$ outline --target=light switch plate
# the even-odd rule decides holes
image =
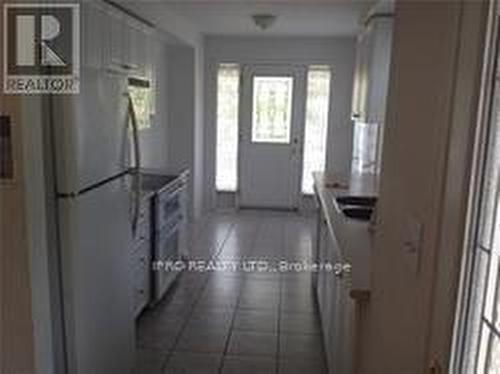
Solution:
[[[406,219],[403,241],[403,250],[409,266],[415,275],[418,273],[419,269],[420,256],[422,248],[423,228],[423,224],[419,220],[412,216],[411,216]]]

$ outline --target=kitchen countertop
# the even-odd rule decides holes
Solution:
[[[168,171],[156,169],[140,169],[140,171],[142,178],[141,199],[147,199],[153,197],[157,193],[166,189],[174,182],[180,179],[186,181],[188,177],[189,173],[189,169],[183,169],[176,171]]]
[[[370,290],[371,264],[371,258],[373,235],[373,230],[371,222],[358,220],[346,217],[339,209],[334,199],[339,196],[367,196],[374,197],[378,196],[376,175],[370,174],[354,174],[349,176],[337,174],[319,173],[314,173],[314,183],[316,194],[324,214],[328,228],[333,239],[337,241],[341,257],[352,266],[351,273],[351,298],[368,299]]]
[[[189,169],[187,168],[141,168],[140,171],[143,174],[158,175],[156,176],[162,177],[167,176],[174,177],[178,177],[184,175],[189,174]]]

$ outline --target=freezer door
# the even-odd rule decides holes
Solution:
[[[117,374],[130,373],[133,367],[135,334],[134,329],[132,279],[132,270],[130,260],[132,237],[128,214],[129,197],[121,178],[95,189],[89,191],[76,198],[59,199],[58,204],[60,219],[60,227],[63,293],[69,372],[73,374]]]
[[[126,77],[117,73],[109,72],[101,69],[83,68],[80,83],[81,91],[78,95],[61,95],[51,97],[51,104],[53,136],[53,142],[57,171],[57,184],[58,192],[63,193],[75,192],[120,173],[128,167],[127,155],[129,142],[128,138],[127,119]]]

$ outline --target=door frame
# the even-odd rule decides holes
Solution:
[[[302,171],[306,112],[307,92],[307,65],[288,63],[246,63],[241,65],[240,78],[239,101],[240,105],[238,119],[238,152],[237,156],[238,170],[238,187],[235,197],[235,205],[237,210],[243,208],[260,208],[256,207],[244,206],[242,203],[243,177],[243,151],[244,131],[251,131],[253,100],[253,82],[252,78],[256,75],[268,76],[292,76],[294,80],[293,86],[291,130],[290,137],[290,147],[296,141],[295,165],[291,171],[292,175],[294,190],[291,199],[292,203],[290,208],[282,207],[259,207],[265,209],[294,210],[298,210],[300,206]],[[245,110],[244,105],[249,105]],[[244,122],[248,120],[246,127]]]
[[[482,61],[477,63],[480,70],[480,86],[477,90],[477,105],[475,115],[477,126],[474,132],[474,138],[471,142],[470,169],[468,176],[468,184],[466,190],[467,197],[465,203],[464,231],[458,260],[460,267],[458,276],[456,293],[450,296],[455,302],[450,308],[450,314],[443,314],[443,318],[454,317],[451,344],[449,351],[449,363],[444,360],[439,361],[452,372],[462,372],[464,368],[465,350],[471,303],[470,299],[474,280],[474,266],[476,257],[474,249],[481,206],[484,168],[489,143],[487,139],[491,121],[490,112],[495,85],[495,71],[497,63],[499,46],[498,42],[500,27],[499,6],[492,1],[489,5],[485,5],[487,16],[487,24],[484,31],[485,37],[482,55]],[[431,346],[428,356],[429,362],[433,358],[440,358],[432,349],[438,349],[441,341],[431,335]],[[471,67],[467,66],[468,73]],[[440,318],[435,316],[434,319]]]

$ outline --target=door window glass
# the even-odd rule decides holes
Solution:
[[[292,112],[293,78],[282,76],[257,76],[253,78],[253,98],[252,121],[252,142],[263,143],[289,143],[290,139]]]

